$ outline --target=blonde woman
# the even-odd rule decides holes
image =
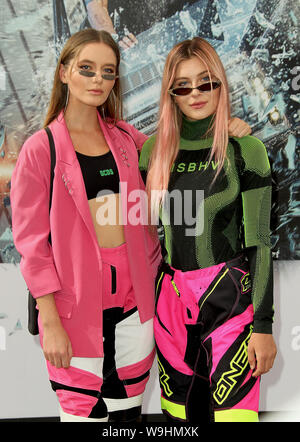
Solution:
[[[52,131],[56,152],[56,160],[51,209],[49,217],[50,151],[46,131],[42,129],[30,137],[22,147],[12,179],[11,197],[13,213],[13,232],[15,244],[21,255],[21,269],[25,280],[38,305],[40,338],[47,364],[51,385],[59,400],[61,421],[80,422],[133,421],[140,419],[142,399],[154,356],[153,324],[154,306],[154,278],[160,259],[159,240],[151,238],[146,226],[130,224],[126,216],[134,204],[120,193],[120,183],[126,183],[128,193],[144,187],[139,174],[137,147],[140,149],[146,137],[121,119],[122,109],[119,76],[120,55],[118,47],[109,33],[90,29],[76,33],[67,41],[58,61],[51,98],[45,124]],[[107,223],[100,215],[109,209],[116,216]],[[48,240],[51,231],[51,246]]]
[[[154,327],[160,376],[162,409],[169,419],[198,423],[208,421],[258,421],[258,412],[260,376],[272,367],[276,352],[272,334],[273,302],[270,233],[271,173],[266,150],[262,142],[250,135],[240,139],[228,138],[228,121],[231,116],[227,80],[221,61],[213,47],[203,39],[197,37],[177,44],[167,57],[163,76],[158,131],[144,145],[140,159],[140,168],[148,172],[146,185],[153,217],[159,215],[164,228],[164,260],[158,272],[156,284],[156,312]],[[204,198],[197,201],[197,193],[204,190]]]

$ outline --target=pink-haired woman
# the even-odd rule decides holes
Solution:
[[[222,62],[213,47],[201,38],[197,37],[177,44],[168,55],[163,76],[158,131],[144,144],[140,160],[140,168],[147,172],[147,188],[151,209],[151,216],[159,216],[164,229],[164,259],[159,269],[156,284],[156,313],[154,328],[160,376],[162,408],[168,419],[198,423],[206,421],[258,421],[260,375],[271,369],[276,353],[276,347],[272,335],[273,307],[272,278],[272,264],[270,242],[271,173],[266,150],[262,142],[250,135],[239,139],[229,138],[227,121],[231,118],[227,79]],[[201,189],[205,194],[201,200]]]

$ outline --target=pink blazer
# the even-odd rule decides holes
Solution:
[[[35,298],[54,292],[56,304],[62,323],[70,338],[74,356],[83,357],[103,357],[102,318],[102,263],[97,239],[89,207],[81,171],[71,139],[62,114],[58,118],[49,125],[52,132],[56,148],[56,161],[51,212],[49,216],[50,154],[48,139],[44,130],[38,131],[27,140],[21,150],[11,181],[12,226],[15,245],[21,256],[20,268],[28,288]],[[141,224],[134,225],[124,221],[124,231],[128,254],[131,277],[141,322],[149,320],[154,314],[154,282],[157,268],[161,258],[159,240],[150,235],[146,226]],[[98,116],[103,133],[117,164],[120,181],[127,183],[127,192],[145,190],[138,167],[138,154],[132,138],[116,127],[111,128]],[[140,149],[147,137],[125,122],[121,120],[118,124],[131,134]],[[122,196],[123,215],[136,205],[138,200],[133,198],[128,200]],[[52,247],[48,242],[48,236],[51,228]],[[40,323],[40,335],[42,343],[43,330]]]

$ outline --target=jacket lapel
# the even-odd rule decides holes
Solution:
[[[50,124],[53,135],[56,148],[57,163],[61,177],[65,186],[73,200],[94,241],[98,244],[98,242],[88,203],[85,187],[80,167],[71,138],[63,117],[62,112],[55,121]],[[128,147],[126,144],[125,137],[120,137],[120,130],[115,127],[111,127],[102,121],[100,115],[98,115],[100,125],[107,143],[114,157],[119,173],[120,182],[127,182],[132,166]],[[128,196],[123,194],[122,203],[123,209],[127,208],[125,198]]]
[[[98,244],[97,238],[91,215],[82,174],[81,170],[70,135],[62,115],[61,113],[58,118],[49,126],[53,132],[53,135],[56,148],[57,159],[57,163],[62,180],[70,196],[73,199],[76,206],[94,241]]]

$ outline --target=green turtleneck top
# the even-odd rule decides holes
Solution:
[[[266,150],[262,142],[253,136],[229,139],[225,164],[214,182],[217,166],[214,160],[208,162],[213,139],[206,134],[212,118],[208,118],[192,122],[183,117],[179,150],[178,154],[171,170],[168,192],[175,197],[170,199],[168,210],[162,209],[160,219],[164,229],[164,247],[166,251],[165,261],[174,268],[184,271],[189,271],[207,267],[228,261],[243,252],[248,258],[252,283],[252,301],[254,309],[254,332],[263,333],[272,333],[273,309],[273,274],[270,241],[271,179],[270,167]],[[155,139],[155,134],[144,143],[140,158],[140,168],[142,175],[146,173]],[[184,196],[181,207],[176,198],[176,193]],[[204,199],[202,202],[200,190],[204,190]]]

